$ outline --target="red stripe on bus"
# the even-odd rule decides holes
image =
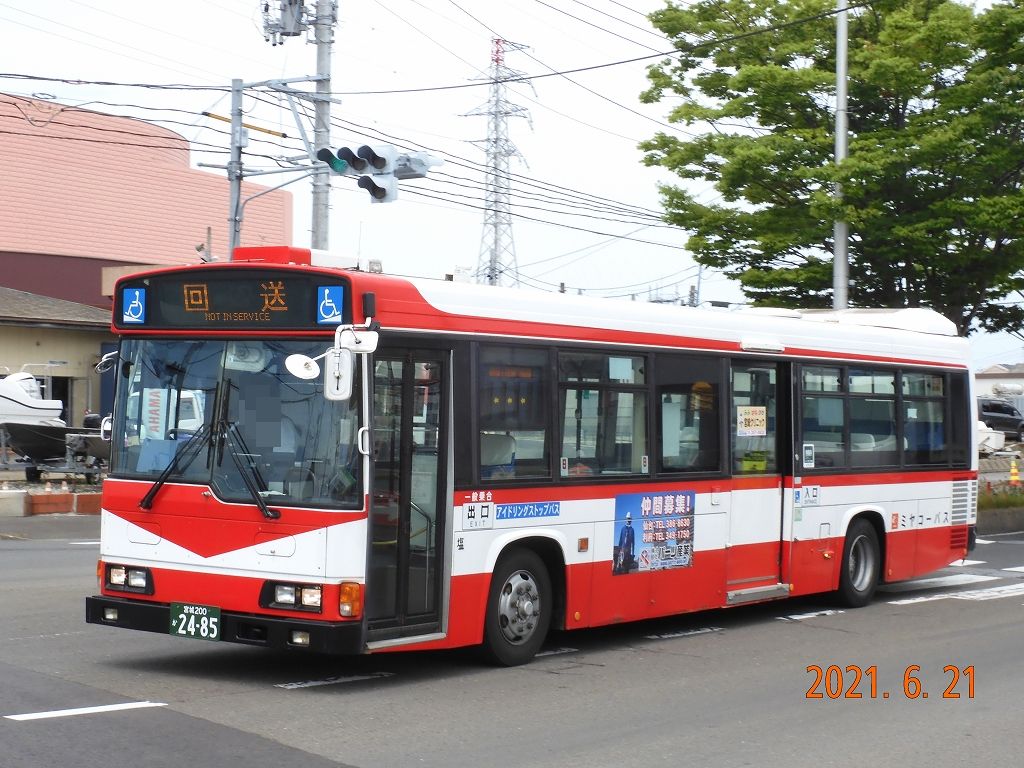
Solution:
[[[690,490],[700,493],[716,493],[751,490],[768,490],[778,488],[782,479],[786,488],[796,487],[794,477],[773,475],[753,475],[702,479],[677,478],[648,480],[640,478],[630,483],[612,483],[532,485],[528,487],[489,487],[485,485],[454,490],[453,497],[456,507],[468,502],[488,500],[503,503],[613,499],[619,495],[643,493],[653,494],[684,490]],[[886,471],[871,473],[816,475],[800,475],[800,485],[817,485],[830,487],[926,483],[971,480],[978,478],[976,470],[944,469],[923,471]]]
[[[285,507],[272,507],[280,513],[280,518],[272,520],[264,518],[255,504],[226,503],[212,497],[208,486],[200,486],[168,484],[162,488],[151,510],[142,510],[138,505],[150,484],[107,479],[104,484],[104,510],[204,558],[208,558],[286,537],[366,518],[365,511],[314,510]]]
[[[840,486],[854,486],[888,484],[905,484],[973,480],[977,479],[978,471],[959,469],[943,469],[923,471],[899,471],[895,470],[870,473],[823,475],[805,475],[801,477],[803,485]]]

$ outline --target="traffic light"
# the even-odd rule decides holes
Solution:
[[[344,175],[353,175],[364,171],[370,163],[348,147],[341,147],[335,152],[328,148],[321,148],[317,153],[316,158],[329,165],[333,172]]]
[[[373,147],[365,145],[358,148],[357,154],[359,158],[363,160],[369,165],[368,172],[374,174],[393,174],[395,169],[395,164],[397,153],[395,148],[389,145]]]
[[[364,144],[354,151],[349,147],[341,147],[336,152],[326,148],[318,150],[316,157],[329,165],[333,172],[344,175],[359,175],[358,186],[369,191],[373,203],[394,201],[397,197],[396,161],[397,153],[393,146],[380,146],[372,147]]]
[[[371,175],[361,175],[358,181],[358,186],[368,191],[371,198],[371,203],[383,203],[392,202],[397,199],[398,194],[397,181],[395,174],[397,153],[395,148],[389,145],[372,147],[365,145],[359,148],[357,152],[358,157],[366,163],[366,172]]]
[[[397,187],[397,179],[392,175],[381,175],[365,175],[360,177],[357,183],[359,187],[367,190],[370,194],[373,203],[394,201],[397,197],[398,192]]]

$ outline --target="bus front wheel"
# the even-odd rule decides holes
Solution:
[[[500,558],[493,572],[485,617],[483,653],[487,660],[497,665],[514,666],[526,663],[534,657],[545,640],[550,623],[553,602],[550,577],[542,560],[535,552],[524,549],[514,549]]]
[[[878,585],[880,570],[880,549],[876,529],[865,519],[856,519],[849,526],[845,540],[841,565],[839,596],[846,605],[852,607],[862,607],[870,601]]]

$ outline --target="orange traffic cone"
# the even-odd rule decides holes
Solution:
[[[1010,485],[1015,487],[1020,485],[1019,474],[1016,459],[1011,459],[1010,465],[1009,482]]]

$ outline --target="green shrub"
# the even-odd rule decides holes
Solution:
[[[1024,486],[1020,485],[1014,486],[1007,481],[996,483],[988,483],[979,487],[978,509],[998,509],[1018,507],[1024,507]]]

